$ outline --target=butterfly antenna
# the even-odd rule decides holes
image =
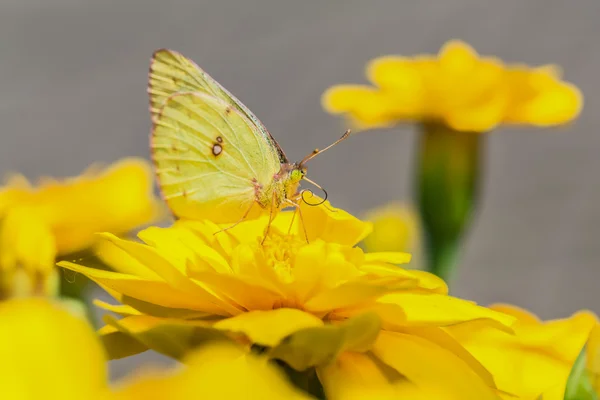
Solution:
[[[305,177],[303,179],[320,189],[324,193],[324,197],[321,202],[316,203],[312,203],[308,202],[304,195],[308,192],[310,195],[310,197],[314,197],[314,193],[310,189],[306,189],[301,192],[301,197],[304,202],[308,205],[311,206],[317,206],[325,203],[328,197],[328,195],[327,191],[315,182]]]
[[[316,149],[309,154],[300,161],[299,166],[303,167],[305,163],[306,163],[318,155],[328,150],[341,142],[349,137],[351,130],[349,129],[345,131],[345,132],[339,139],[322,150]]]

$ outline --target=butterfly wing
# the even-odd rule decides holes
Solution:
[[[157,119],[163,106],[169,97],[178,92],[196,92],[209,94],[224,101],[235,108],[256,126],[262,137],[270,143],[276,150],[281,163],[287,163],[288,159],[279,145],[256,116],[242,103],[208,74],[199,67],[195,63],[179,53],[171,50],[161,49],[153,54],[150,68],[148,92],[150,97],[150,109],[153,122]]]
[[[201,92],[189,93],[178,93],[168,98],[157,117],[152,134],[152,154],[162,194],[174,214],[181,218],[200,219],[209,218],[217,223],[238,222],[255,201],[257,187],[268,188],[280,166],[278,155],[264,138],[256,126],[242,113],[223,100]]]

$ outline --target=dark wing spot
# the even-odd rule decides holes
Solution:
[[[216,140],[218,143],[222,143],[223,141],[222,137],[218,136],[216,139]]]
[[[212,151],[213,155],[217,156],[222,153],[223,149],[221,145],[219,144],[214,144],[212,148]]]
[[[227,106],[225,109],[225,111],[226,115],[230,114],[232,110],[231,106]]]

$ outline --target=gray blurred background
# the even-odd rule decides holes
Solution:
[[[345,130],[341,121],[322,112],[319,96],[326,87],[338,83],[364,82],[364,65],[369,59],[386,54],[435,53],[446,40],[457,37],[473,45],[481,54],[497,55],[508,62],[535,64],[556,63],[563,66],[567,80],[581,87],[587,99],[583,115],[571,126],[547,130],[513,128],[496,131],[489,138],[483,204],[470,236],[453,294],[483,303],[510,302],[528,308],[545,318],[566,316],[578,309],[589,308],[600,313],[600,293],[596,290],[600,277],[600,181],[600,134],[600,85],[599,2],[595,0],[536,0],[342,1],[170,1],[0,0],[0,174],[18,170],[32,179],[39,175],[75,175],[93,161],[111,162],[125,156],[148,156],[149,117],[145,90],[149,59],[154,49],[165,47],[176,49],[194,60],[256,113],[292,159],[298,159],[313,148],[328,144]],[[310,176],[327,188],[334,204],[357,214],[391,200],[410,199],[415,133],[411,125],[406,128],[360,134],[310,164]],[[117,374],[130,365],[122,361],[116,364]]]

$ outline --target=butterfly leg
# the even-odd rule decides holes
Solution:
[[[294,214],[293,212],[291,223],[290,221],[290,226],[289,226],[287,234],[290,235],[295,219],[298,212],[298,207],[295,207],[294,210]]]
[[[244,214],[241,219],[236,222],[232,225],[222,229],[214,233],[214,235],[228,230],[236,226],[240,223],[244,221],[247,217],[252,209],[255,203],[254,200],[251,205],[248,209]]]
[[[261,245],[263,244],[267,237],[269,233],[271,225],[275,215],[276,194],[274,191],[273,193],[270,210],[269,215],[269,219],[268,224],[265,230],[263,240],[261,241]]]
[[[288,231],[288,235],[291,230],[294,219],[296,212],[298,213],[299,217],[307,243],[309,243],[308,235],[307,232],[306,227],[303,216],[300,206],[300,204],[291,200],[287,199],[283,202],[295,208],[294,215],[294,216],[290,225],[290,230]]]

